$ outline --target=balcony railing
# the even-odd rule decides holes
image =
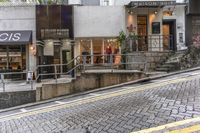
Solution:
[[[130,38],[130,37],[126,39],[126,43],[125,44],[126,49],[130,52],[137,51],[165,51],[174,50],[174,43],[173,36],[171,35],[150,35],[146,36],[135,36],[134,38]]]

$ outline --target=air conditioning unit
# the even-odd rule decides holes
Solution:
[[[68,0],[68,4],[71,5],[81,5],[82,4],[81,0]]]

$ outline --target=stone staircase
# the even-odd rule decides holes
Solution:
[[[157,71],[164,72],[172,72],[180,69],[180,67],[179,63],[181,58],[185,55],[185,51],[179,51],[175,53],[170,56],[169,57],[167,60],[157,66],[155,70]]]

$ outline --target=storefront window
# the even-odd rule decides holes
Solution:
[[[118,43],[116,39],[106,39],[104,42],[104,54],[118,54],[119,52],[119,48]]]
[[[112,62],[114,64],[119,64],[121,60],[121,55],[119,55],[120,53],[118,43],[116,39],[106,39],[104,42],[104,54],[105,54],[107,55],[104,62],[106,63],[110,63]],[[112,55],[112,61],[111,59],[110,55],[111,57]]]
[[[80,40],[80,54],[83,55],[87,55],[87,63],[97,64],[108,63],[110,62],[108,55],[112,55],[115,56],[115,55],[120,53],[118,44],[117,39],[113,38],[109,39],[100,38],[99,40],[98,38],[96,39]]]
[[[80,40],[80,54],[82,55],[86,55],[87,56],[86,59],[87,57],[86,63],[91,63],[91,57],[88,55],[91,55],[91,40]],[[83,61],[82,57],[81,60],[82,61]]]
[[[26,50],[25,45],[15,45],[13,46],[1,46],[0,51],[0,70],[3,71],[21,71],[26,69]]]

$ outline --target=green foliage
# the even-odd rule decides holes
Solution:
[[[136,32],[130,32],[129,37],[134,40],[137,40],[138,38],[138,36],[134,33]]]
[[[120,44],[121,46],[122,44],[126,39],[126,33],[125,35],[124,31],[120,31],[122,32],[119,32],[118,41]]]
[[[190,46],[185,54],[180,60],[180,68],[183,69],[191,68],[195,67],[200,66],[200,47],[193,45],[191,46]]]
[[[52,0],[48,0],[48,2],[47,2],[49,5],[53,3],[53,1]]]
[[[41,4],[44,2],[42,0],[38,0],[38,3]]]
[[[0,0],[0,2],[8,2],[10,0]]]

